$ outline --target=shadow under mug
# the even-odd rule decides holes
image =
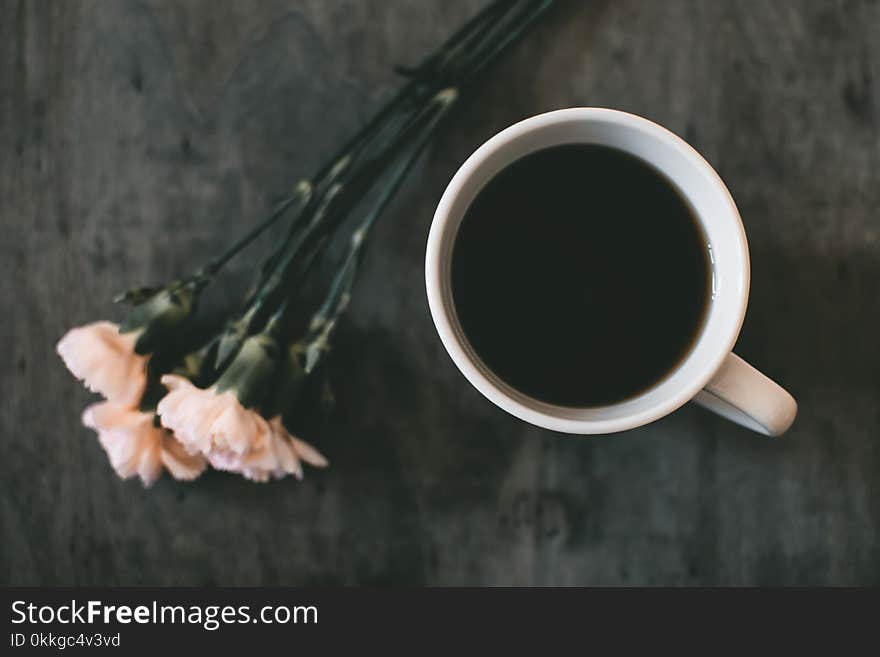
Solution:
[[[538,115],[511,126],[490,139],[465,161],[448,185],[436,209],[427,244],[425,275],[430,312],[443,344],[460,371],[486,398],[513,415],[536,426],[573,434],[611,433],[638,427],[665,416],[691,400],[749,429],[771,436],[781,435],[793,423],[798,405],[787,391],[732,353],[745,315],[749,291],[750,269],[747,241],[740,215],[729,192],[720,177],[697,151],[669,130],[636,115],[605,108],[571,108]],[[451,291],[450,266],[453,244],[464,214],[483,186],[509,164],[539,149],[570,143],[600,144],[625,151],[651,164],[667,178],[689,202],[706,235],[711,262],[711,299],[706,320],[688,355],[658,383],[637,396],[606,406],[581,408],[564,407],[533,399],[505,383],[488,368],[471,346],[458,321]]]

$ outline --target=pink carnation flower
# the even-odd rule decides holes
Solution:
[[[154,415],[113,402],[104,402],[88,406],[83,414],[83,424],[97,431],[100,443],[105,450],[114,469],[122,479],[138,475],[146,487],[152,485],[166,468],[175,479],[192,480],[199,476],[207,466],[204,456],[197,454],[189,454],[167,429],[154,425]]]
[[[117,325],[105,320],[72,329],[66,333],[58,343],[56,348],[68,369],[91,390],[101,394],[108,400],[130,407],[136,406],[140,401],[147,383],[146,365],[149,358],[133,351],[140,332],[120,333]]]
[[[234,392],[228,390],[219,394],[214,388],[206,390],[194,386],[188,379],[175,375],[164,375],[161,380],[170,391],[160,402],[157,408],[162,424],[172,431],[189,451],[202,453],[211,465],[217,469],[238,473],[250,479],[263,482],[271,478],[281,478],[290,474],[302,479],[302,460],[316,467],[326,467],[329,463],[315,448],[293,436],[284,428],[279,416],[268,422],[258,413],[243,407]]]

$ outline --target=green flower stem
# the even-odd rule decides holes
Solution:
[[[349,249],[339,269],[332,282],[325,301],[312,318],[307,333],[300,342],[306,354],[305,373],[310,373],[317,364],[321,354],[327,350],[330,336],[339,318],[348,306],[352,289],[365,244],[371,228],[393,198],[424,149],[429,143],[435,128],[440,124],[456,101],[458,95],[452,90],[445,90],[438,95],[439,109],[432,118],[421,137],[391,170],[388,183],[370,210],[350,238]]]
[[[499,22],[516,2],[507,2],[496,2],[489,5],[482,16],[478,16],[468,34],[464,34],[460,40],[451,47],[439,61],[423,70],[428,74],[432,74],[440,79],[451,78],[458,74],[464,67],[462,59],[466,62],[476,42],[478,45]]]
[[[400,133],[406,133],[437,89],[446,86],[459,87],[479,72],[522,34],[555,0],[495,0],[466,23],[434,52],[428,56],[414,69],[398,69],[411,80],[395,94],[352,139],[347,142],[316,174],[311,181],[301,181],[290,194],[277,203],[267,216],[225,251],[189,276],[180,279],[179,284],[204,287],[223,266],[299,203],[298,212],[291,222],[286,237],[261,267],[259,280],[245,301],[245,312],[259,295],[261,289],[271,282],[280,263],[290,264],[286,254],[296,252],[325,215],[340,185],[346,185],[357,176],[359,167],[368,167],[383,159],[382,154]],[[161,289],[130,290],[114,300],[139,303]],[[524,4],[525,8],[517,13],[512,10]],[[365,156],[372,151],[380,153],[371,158]],[[312,220],[300,221],[310,215]],[[513,20],[506,20],[513,13]]]
[[[415,68],[400,67],[396,69],[400,74],[410,78],[420,78],[425,71],[438,71],[446,67],[475,36],[480,34],[485,27],[497,19],[498,13],[506,10],[504,6],[513,4],[511,0],[496,0],[486,6],[468,21],[435,52],[428,56]]]
[[[439,88],[450,86],[460,87],[463,81],[472,77],[477,70],[481,70],[505,48],[523,33],[554,0],[534,0],[524,3],[519,0],[494,0],[454,34],[436,51],[427,57],[414,69],[398,69],[411,79],[371,120],[324,165],[312,179],[315,192],[309,204],[301,213],[306,216],[312,213],[320,218],[326,213],[327,195],[335,192],[337,184],[347,184],[365,153],[378,147],[381,152],[398,132],[406,129],[413,116],[417,116],[420,110],[419,104],[430,100]],[[292,222],[286,238],[264,263],[258,282],[244,304],[253,302],[260,289],[269,281],[279,264],[290,250],[299,248],[303,222]],[[527,7],[512,20],[515,34],[497,36],[501,26],[507,25],[504,19],[523,3]],[[485,44],[488,35],[495,34],[492,40]],[[516,23],[523,14],[527,20]],[[474,56],[475,42],[479,56]]]
[[[300,181],[292,193],[276,204],[267,217],[244,235],[222,254],[214,258],[205,266],[200,271],[208,276],[213,276],[230,260],[279,219],[293,206],[297,203],[302,204],[307,201],[311,194],[311,184],[307,181]]]
[[[301,242],[303,231],[308,230],[308,226],[320,220],[326,213],[327,207],[341,187],[348,186],[353,177],[358,175],[360,169],[376,159],[376,153],[381,153],[398,134],[405,129],[411,120],[407,109],[402,105],[407,101],[412,101],[411,96],[417,85],[412,83],[387,107],[380,114],[368,127],[346,150],[335,159],[332,166],[325,167],[315,178],[315,193],[310,204],[304,211],[304,215],[312,215],[312,221],[292,223],[285,239],[264,265],[261,280],[258,288],[264,285],[291,248],[296,249]],[[372,152],[373,158],[368,157]]]
[[[422,128],[422,133],[385,175],[390,181],[379,194],[352,235],[349,251],[340,269],[335,276],[325,301],[313,318],[306,338],[302,343],[308,346],[307,362],[324,347],[337,318],[347,306],[349,293],[368,231],[391,200],[423,150],[429,142],[435,128],[452,106],[457,96],[451,89],[437,94],[432,113],[425,113],[430,118]],[[226,343],[221,339],[218,361],[220,365],[233,355],[235,348],[243,343],[255,319],[260,312],[270,307],[272,289],[266,288],[255,299],[243,317],[231,326],[231,332],[226,335]],[[275,338],[280,338],[284,318],[290,306],[289,294],[273,312],[262,332]],[[307,271],[322,251],[332,231],[326,230],[315,240],[313,246],[300,260]],[[272,280],[282,286],[284,272],[279,270]],[[288,265],[293,255],[288,252]],[[312,366],[307,366],[305,370],[310,371]],[[281,262],[278,269],[285,265]]]
[[[263,311],[271,307],[272,300],[277,298],[279,290],[290,285],[293,279],[304,275],[315,261],[322,250],[332,232],[381,177],[386,167],[410,142],[425,143],[432,134],[438,122],[438,107],[443,115],[454,97],[447,92],[438,95],[416,116],[409,120],[404,130],[376,156],[363,165],[361,169],[343,177],[329,188],[311,218],[303,223],[281,259],[276,264],[274,270],[254,296],[245,313],[254,319]],[[293,268],[295,262],[299,263],[298,269]],[[302,255],[298,262],[297,255]]]
[[[344,197],[345,189],[340,190],[338,203],[321,223],[316,223],[313,227],[312,234],[304,236],[302,251],[308,256],[301,259],[298,268],[296,261],[285,278],[289,284],[306,275],[311,263],[315,261],[313,252],[321,249],[321,245],[337,228],[375,185],[387,177],[387,170],[401,157],[406,157],[407,150],[413,148],[412,144],[418,145],[418,153],[433,135],[441,117],[445,114],[457,96],[453,91],[445,91],[437,94],[430,106],[426,107],[420,115],[412,120],[406,129],[381,157],[377,158],[373,166],[363,172],[362,177],[351,182],[348,195]],[[368,212],[371,224],[399,187],[398,183],[382,189],[379,193],[377,209]]]
[[[412,162],[436,130],[439,120],[455,102],[462,87],[469,83],[529,28],[555,0],[495,0],[414,69],[401,71],[411,79],[312,179],[308,196],[303,200],[280,245],[261,266],[257,282],[245,299],[241,313],[220,336],[216,365],[221,369],[247,336],[259,330],[275,307],[287,297],[286,290],[296,290],[331,239],[333,233],[385,177],[389,167],[395,170],[400,156],[408,163],[407,153],[412,153]],[[370,226],[387,204],[411,167],[411,163],[402,167],[400,177],[391,175],[389,187],[379,193],[379,201],[368,214]],[[217,261],[221,267],[228,258],[222,256]],[[421,145],[410,151],[413,144]]]
[[[353,157],[363,150],[383,127],[383,123],[391,117],[410,96],[416,85],[412,84],[403,88],[369,121],[367,125],[342,147],[313,177],[314,198],[322,198],[328,189],[346,169],[351,167]],[[261,268],[260,278],[254,290],[255,292],[263,285],[294,238],[300,226],[299,222],[292,222],[285,238],[275,251],[265,260]],[[307,208],[303,208],[304,215]]]
[[[501,36],[495,41],[490,41],[467,62],[467,72],[463,74],[461,84],[465,85],[478,75],[511,45],[521,38],[548,9],[554,4],[555,0],[538,0],[525,3],[526,6],[507,23],[501,21],[495,25],[495,32],[501,32]]]

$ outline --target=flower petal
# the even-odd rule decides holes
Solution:
[[[292,474],[299,480],[303,480],[303,470],[301,462],[296,453],[292,445],[286,437],[278,436],[276,440],[275,449],[278,461],[279,468],[282,472]]]
[[[203,456],[190,456],[166,429],[155,425],[154,414],[142,412],[114,402],[104,402],[89,406],[82,415],[84,423],[98,432],[99,441],[104,449],[113,468],[121,478],[125,479],[138,475],[146,488],[151,486],[160,476],[165,467],[178,479],[192,479],[204,470],[205,462]]]
[[[83,412],[82,419],[83,425],[96,431],[114,428],[134,426],[142,420],[142,413],[126,405],[114,402],[106,401],[89,405]]]
[[[189,481],[195,479],[203,473],[207,466],[205,458],[200,454],[189,454],[181,443],[176,440],[171,432],[167,432],[163,438],[161,457],[162,462],[175,479]]]
[[[170,391],[159,403],[157,410],[163,426],[172,431],[177,444],[162,451],[162,458],[167,468],[180,470],[174,475],[197,475],[204,467],[204,462],[182,462],[182,458],[198,453],[216,469],[238,473],[255,481],[266,481],[270,478],[279,478],[292,474],[298,478],[303,476],[301,459],[320,467],[328,465],[326,459],[311,446],[292,437],[286,430],[277,416],[270,423],[257,412],[243,407],[233,391],[217,393],[216,389],[200,389],[184,378],[173,375],[164,375],[161,380]],[[183,466],[192,464],[192,472]]]
[[[292,445],[297,455],[304,461],[315,467],[325,468],[329,465],[328,460],[311,445],[291,435],[290,438]]]
[[[55,348],[70,371],[91,390],[101,394],[107,399],[132,406],[141,400],[146,384],[146,364],[150,357],[137,354],[133,349],[140,333],[136,332],[120,334],[117,325],[110,322],[102,321],[72,329],[66,333]]]
[[[163,466],[161,458],[161,429],[153,427],[154,431],[159,434],[150,444],[143,444],[138,464],[137,472],[145,488],[151,487],[159,477],[163,470]]]

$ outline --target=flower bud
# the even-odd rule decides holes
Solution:
[[[233,390],[244,408],[251,408],[259,405],[265,400],[278,368],[280,357],[280,351],[276,338],[264,332],[246,339],[229,366],[214,385],[219,394],[227,390]]]
[[[217,347],[213,365],[215,369],[222,369],[240,349],[249,331],[257,309],[252,307],[245,315],[238,319],[227,324],[220,335],[217,343]]]
[[[152,353],[160,347],[163,341],[172,339],[175,333],[194,310],[198,296],[204,284],[200,279],[193,279],[182,282],[177,281],[156,292],[135,306],[120,327],[120,332],[125,333],[143,329],[135,346],[136,352],[142,354]]]

